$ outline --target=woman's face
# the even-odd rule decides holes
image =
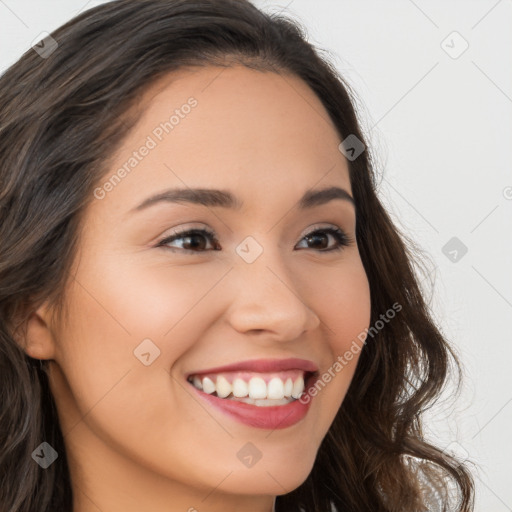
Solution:
[[[101,508],[124,503],[127,511],[139,497],[158,511],[169,494],[177,509],[215,510],[229,495],[262,500],[294,490],[311,471],[318,449],[341,404],[355,370],[358,353],[338,371],[332,369],[370,322],[370,290],[355,240],[356,218],[353,202],[335,193],[301,204],[305,193],[337,186],[352,197],[347,161],[338,148],[341,141],[319,99],[299,78],[237,67],[229,68],[206,67],[166,76],[147,90],[139,104],[145,113],[117,152],[86,210],[71,282],[66,293],[70,321],[59,323],[47,314],[49,358],[56,360],[50,374],[74,479],[86,508],[87,498]],[[267,409],[268,402],[249,405],[216,394],[250,391],[252,397],[290,395],[290,382],[300,391],[300,376],[314,368],[319,378],[330,369],[331,375],[305,408],[300,401]],[[206,205],[188,200],[172,201],[173,191],[199,189],[221,190]],[[344,246],[330,229],[341,230],[351,242]],[[239,366],[257,360],[270,360],[270,366]],[[231,364],[240,371],[218,372],[215,368]],[[271,366],[272,362],[292,359],[309,362],[288,361],[283,367]],[[203,386],[202,392],[187,380],[190,376]],[[194,228],[196,234],[175,235]],[[208,388],[219,379],[215,393]],[[161,200],[147,200],[162,193]]]

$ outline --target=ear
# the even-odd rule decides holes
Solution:
[[[25,322],[16,332],[14,336],[18,344],[22,347],[26,354],[35,359],[54,359],[55,353],[55,340],[51,321],[52,317],[51,312],[46,302],[33,312]]]

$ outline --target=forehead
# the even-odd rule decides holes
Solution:
[[[259,71],[240,66],[226,68],[213,66],[189,68],[168,74],[152,84],[139,98],[134,108],[139,113],[138,121],[112,159],[109,171],[103,178],[103,184],[120,169],[124,168],[122,179],[107,196],[108,201],[124,200],[132,196],[132,204],[144,194],[166,187],[226,188],[241,187],[253,194],[270,194],[270,188],[283,188],[298,195],[317,185],[339,185],[350,191],[350,184],[347,161],[338,149],[340,138],[321,101],[301,79],[293,75]]]

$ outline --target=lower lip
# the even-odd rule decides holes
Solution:
[[[205,393],[189,383],[200,397],[207,402],[232,418],[242,423],[252,427],[275,430],[289,427],[296,424],[305,417],[310,407],[312,399],[310,395],[307,403],[303,403],[298,399],[285,405],[273,406],[258,406],[232,400],[224,399]],[[313,383],[308,382],[307,390]]]

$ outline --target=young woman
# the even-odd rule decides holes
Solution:
[[[177,511],[326,512],[472,510],[473,486],[469,469],[422,437],[422,412],[436,400],[455,357],[432,319],[413,267],[420,259],[412,244],[393,224],[377,196],[369,151],[359,126],[347,84],[307,41],[301,27],[284,17],[266,15],[246,0],[118,0],[93,8],[67,23],[10,67],[0,79],[0,508],[1,512]]]

